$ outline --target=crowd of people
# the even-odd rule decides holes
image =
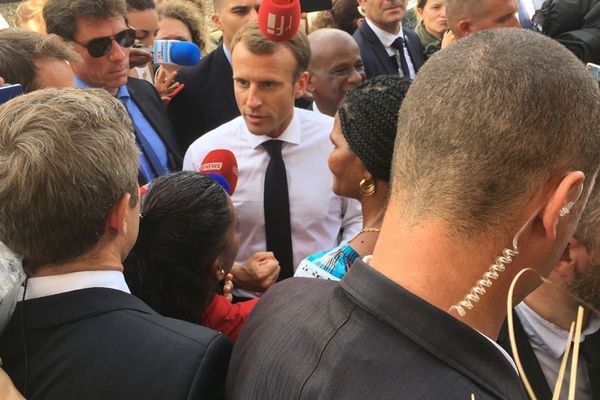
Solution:
[[[596,61],[584,35],[576,46],[543,33],[561,0],[417,0],[417,23],[413,31],[404,22],[407,0],[333,0],[330,8],[303,19],[306,23],[288,39],[274,42],[264,36],[258,17],[260,0],[213,0],[212,5],[190,0],[24,0],[17,9],[16,28],[0,29],[0,90],[19,84],[24,92],[0,105],[0,259],[9,248],[12,262],[0,262],[0,399],[24,399],[525,399],[600,399],[600,190],[595,183],[600,165],[600,88],[583,62]],[[180,65],[154,57],[156,41],[193,42],[203,56],[195,65]],[[600,35],[600,27],[590,27],[590,8],[581,11],[583,30]]]

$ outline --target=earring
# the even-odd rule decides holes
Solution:
[[[374,181],[371,179],[362,179],[359,183],[359,188],[362,195],[365,196],[369,197],[375,194],[376,190]]]
[[[217,277],[218,281],[222,281],[223,280],[225,276],[225,272],[224,269],[219,269],[221,270],[217,271]]]
[[[562,207],[559,212],[559,216],[562,217],[563,217],[570,213],[570,209],[567,207]]]

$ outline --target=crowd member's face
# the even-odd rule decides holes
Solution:
[[[598,255],[590,255],[583,245],[578,245],[579,250],[576,258],[576,265],[572,278],[567,285],[570,292],[589,303],[596,308],[600,310],[600,261]]]
[[[423,8],[417,8],[418,13],[422,19],[425,27],[427,31],[436,36],[441,36],[448,28],[445,10],[445,0],[428,0]]]
[[[56,58],[48,57],[40,59],[34,61],[37,71],[36,70],[35,84],[37,89],[68,87],[74,87],[74,76],[71,67],[63,60],[58,59]]]
[[[235,95],[237,104],[248,128],[251,133],[257,135],[264,135],[274,138],[279,137],[291,122],[293,115],[294,102],[305,90],[308,79],[308,73],[304,73],[293,83],[293,74],[298,64],[291,50],[283,45],[278,46],[274,54],[256,55],[249,51],[242,41],[235,45],[232,55],[232,63]]]
[[[185,24],[181,21],[177,19],[165,17],[160,20],[159,25],[159,29],[156,38],[159,39],[171,40],[188,41],[192,41],[192,37],[191,33]]]
[[[328,158],[328,165],[334,177],[333,182],[333,190],[337,195],[346,197],[360,199],[359,182],[366,177],[367,173],[363,163],[356,154],[352,151],[341,130],[341,126],[338,115],[336,114],[333,128],[330,137],[334,147]]]
[[[260,0],[223,0],[222,7],[218,10],[216,10],[212,17],[212,20],[216,27],[223,32],[223,41],[226,47],[230,49],[230,44],[233,37],[238,30],[240,28],[248,22],[256,20],[258,9],[260,5]]]
[[[406,0],[357,0],[363,10],[367,18],[380,28],[391,33],[397,33],[399,27],[399,23],[404,17],[406,13]]]
[[[480,15],[474,17],[468,20],[466,28],[461,28],[459,24],[459,29],[463,31],[462,36],[466,36],[466,34],[472,33],[487,29],[506,27],[513,27],[520,28],[521,26],[517,14],[518,8],[516,0],[487,0],[481,11]]]
[[[320,111],[333,117],[340,103],[347,93],[366,78],[364,68],[359,49],[353,39],[349,38],[349,40],[335,40],[328,44],[324,44],[328,49],[321,49],[322,53],[311,62],[309,91],[311,91]]]
[[[159,28],[158,12],[154,9],[147,9],[149,10],[139,11],[135,10],[128,12],[128,21],[130,26],[136,30],[136,40],[146,47],[153,47],[154,39]]]
[[[127,26],[123,17],[119,16],[106,19],[95,19],[79,18],[77,22],[77,30],[74,39],[79,43],[73,43],[74,48],[81,56],[84,62],[78,63],[74,63],[72,66],[75,75],[92,87],[103,88],[110,92],[111,94],[116,95],[119,87],[127,83],[129,68],[129,56],[130,48],[125,48],[121,46],[113,40],[111,46],[110,52],[106,55],[101,57],[92,57],[84,46],[94,39],[105,37],[113,37],[118,33],[127,29]]]
[[[224,252],[221,255],[220,265],[227,274],[231,269],[235,261],[239,248],[240,242],[239,237],[237,233],[237,228],[238,222],[237,213],[230,199],[228,199],[229,207],[231,211],[232,215],[232,221],[225,235],[226,243]]]

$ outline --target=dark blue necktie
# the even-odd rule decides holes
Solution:
[[[293,276],[293,256],[291,231],[289,197],[285,164],[282,155],[282,141],[278,140],[269,140],[261,144],[270,155],[270,160],[266,170],[264,188],[264,207],[265,221],[266,243],[267,251],[272,251],[279,262],[281,268],[279,280],[285,279]]]
[[[404,77],[410,78],[410,73],[407,61],[405,57],[404,50],[404,37],[397,37],[391,45],[391,47],[395,49],[398,53],[398,57],[400,61],[400,67]]]

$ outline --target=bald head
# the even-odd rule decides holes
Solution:
[[[312,94],[318,108],[322,113],[333,116],[337,110],[339,104],[347,92],[353,88],[366,78],[358,46],[351,35],[342,30],[325,28],[315,31],[308,35],[312,55],[309,70],[310,75],[309,90]]]
[[[517,0],[446,0],[446,14],[448,22],[448,26],[457,38],[461,38],[478,31],[487,29],[503,27],[521,27],[516,13],[518,12]]]

